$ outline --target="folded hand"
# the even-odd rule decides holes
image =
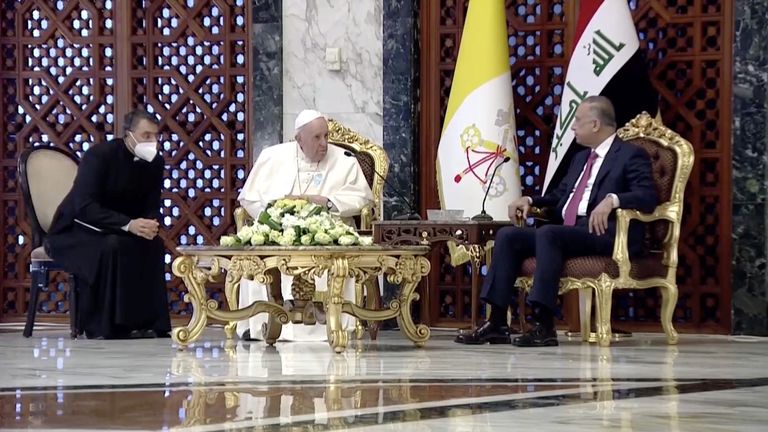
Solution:
[[[128,230],[130,232],[133,234],[149,240],[154,239],[157,235],[159,231],[159,223],[155,220],[142,218],[138,218],[133,220],[129,223]]]

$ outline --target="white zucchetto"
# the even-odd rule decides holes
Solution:
[[[296,132],[303,126],[318,118],[325,118],[321,113],[315,110],[311,110],[307,109],[309,110],[304,110],[299,113],[295,121],[295,125],[294,126]]]

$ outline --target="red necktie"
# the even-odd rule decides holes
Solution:
[[[597,157],[597,153],[593,150],[589,156],[582,175],[568,204],[565,210],[564,219],[564,225],[569,226],[575,225],[578,214],[578,207],[583,198],[589,178],[590,178],[592,168]]]

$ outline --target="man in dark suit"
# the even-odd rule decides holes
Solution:
[[[154,115],[142,110],[135,110],[126,115],[124,137],[93,146],[85,152],[72,188],[58,208],[45,244],[47,252],[69,272],[77,275],[79,317],[78,328],[85,332],[87,337],[104,339],[166,336],[170,330],[170,323],[164,272],[164,244],[158,236],[164,161],[158,153],[158,121]]]
[[[564,260],[571,257],[612,254],[615,234],[615,208],[635,209],[645,212],[653,212],[658,200],[652,177],[650,160],[646,151],[617,137],[614,108],[606,97],[593,96],[585,99],[577,109],[572,127],[577,143],[590,148],[575,155],[566,176],[556,189],[541,197],[522,197],[509,205],[509,215],[512,219],[519,209],[526,218],[531,206],[556,208],[557,223],[536,229],[532,228],[505,227],[497,232],[493,254],[493,263],[484,283],[480,298],[492,306],[489,320],[473,332],[457,335],[456,342],[465,344],[510,343],[509,328],[506,321],[506,310],[513,301],[515,294],[514,284],[524,260],[535,255],[537,264],[532,290],[527,301],[533,307],[535,323],[531,330],[513,340],[516,346],[525,347],[558,345],[554,324],[554,310]],[[642,252],[643,226],[633,223],[629,231],[629,246],[631,255]]]

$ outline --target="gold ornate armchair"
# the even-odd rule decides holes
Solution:
[[[652,214],[644,214],[638,211],[621,209],[617,210],[616,238],[612,257],[590,256],[569,259],[565,261],[559,290],[561,294],[574,289],[579,289],[581,334],[584,341],[589,340],[592,293],[596,294],[596,329],[598,342],[602,346],[609,346],[611,341],[611,316],[612,294],[615,289],[640,289],[657,287],[661,289],[662,299],[661,322],[669,344],[676,344],[679,338],[671,322],[678,296],[676,276],[684,190],[693,166],[694,154],[690,143],[644,112],[616,132],[622,139],[644,148],[651,157],[653,176],[660,203]],[[629,223],[633,220],[646,222],[646,255],[629,259],[627,240]],[[526,292],[531,289],[536,264],[535,258],[530,258],[523,263],[521,275],[515,284]]]
[[[374,199],[373,205],[363,208],[357,222],[360,230],[368,231],[372,229],[372,222],[383,219],[383,193],[385,182],[389,167],[389,159],[383,148],[333,119],[328,119],[329,133],[328,143],[336,145],[352,152],[359,164],[373,193]],[[378,281],[373,279],[356,288],[356,304],[362,304],[364,300],[368,302],[368,307],[378,307],[381,302]],[[237,207],[234,211],[234,217],[237,231],[253,220],[243,207]],[[377,339],[378,323],[370,323],[367,327],[372,339]],[[362,337],[363,329],[359,321],[356,331],[357,338]]]
[[[374,206],[362,209],[358,225],[361,230],[372,230],[372,222],[383,219],[383,202],[384,180],[388,174],[389,164],[389,158],[382,147],[330,118],[328,122],[329,130],[329,143],[336,145],[352,152],[356,157],[374,196]],[[250,221],[250,217],[242,207],[237,207],[234,212],[235,225],[238,231]],[[377,171],[381,176],[376,175]]]

